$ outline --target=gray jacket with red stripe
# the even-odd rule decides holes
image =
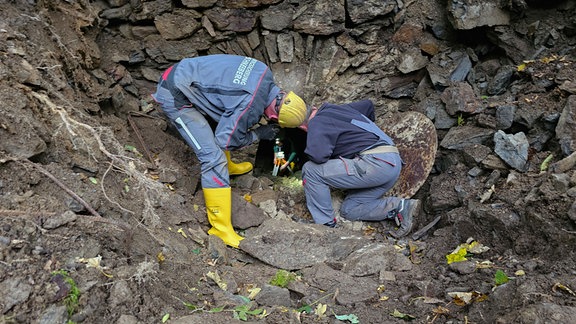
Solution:
[[[258,123],[266,108],[276,97],[281,90],[275,85],[272,73],[267,65],[253,58],[226,54],[211,55],[184,59],[164,73],[160,81],[165,87],[169,89],[174,97],[174,101],[166,102],[160,102],[164,109],[169,108],[186,109],[192,105],[218,123],[215,132],[216,144],[224,150],[233,150],[253,143],[256,139],[255,134],[247,130]],[[165,107],[170,105],[175,107]]]

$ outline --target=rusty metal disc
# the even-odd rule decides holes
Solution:
[[[436,130],[432,121],[422,113],[415,112],[411,112],[396,113],[387,118],[377,121],[378,126],[388,134],[394,141],[399,150],[404,163],[400,176],[394,187],[385,195],[389,196],[396,196],[404,198],[409,198],[416,194],[416,193],[425,182],[434,164],[438,143]]]

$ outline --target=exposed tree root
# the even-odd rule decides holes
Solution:
[[[81,138],[85,141],[86,150],[90,153],[90,145],[85,140],[90,138],[94,140],[98,150],[111,160],[110,163],[127,174],[127,175],[136,180],[137,185],[134,189],[141,189],[145,192],[142,196],[147,197],[144,202],[144,207],[142,211],[142,215],[147,224],[154,226],[160,224],[160,218],[156,213],[150,200],[150,194],[156,194],[156,196],[161,198],[166,194],[162,185],[148,177],[137,169],[136,164],[141,161],[125,156],[121,153],[125,149],[114,139],[114,135],[109,128],[95,128],[71,118],[65,108],[55,104],[46,94],[30,91],[31,95],[47,106],[51,111],[59,116],[62,122],[63,127],[68,133],[73,144],[76,139]],[[59,92],[55,91],[50,93],[52,93],[64,102],[67,102]],[[108,149],[107,144],[116,152],[121,152],[115,154]],[[98,162],[95,153],[89,154]],[[110,139],[104,144],[103,136]],[[88,132],[90,134],[82,136],[84,132]],[[120,206],[122,210],[127,211],[127,209]],[[137,212],[129,211],[134,214]],[[118,206],[119,204],[113,203]]]

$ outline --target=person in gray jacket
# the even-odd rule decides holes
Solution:
[[[307,129],[307,142],[305,153],[310,160],[303,165],[303,182],[307,206],[315,222],[331,227],[336,227],[335,212],[333,208],[330,190],[334,188],[347,190],[347,194],[340,208],[341,217],[350,220],[373,221],[394,220],[399,228],[389,234],[398,238],[407,235],[413,228],[414,218],[418,216],[421,206],[420,199],[406,199],[390,196],[384,196],[394,185],[399,177],[403,162],[393,140],[374,123],[375,117],[374,106],[371,100],[362,100],[340,105],[325,103],[318,108],[312,107],[310,116],[302,127]]]
[[[162,111],[178,130],[182,137],[194,151],[201,164],[201,180],[206,206],[208,219],[212,227],[208,233],[220,237],[228,245],[237,248],[243,238],[235,232],[231,224],[231,191],[229,175],[243,174],[252,170],[252,164],[248,162],[236,163],[231,162],[229,151],[238,149],[260,140],[273,140],[278,132],[278,127],[299,127],[307,119],[309,112],[303,100],[293,92],[284,92],[275,84],[272,73],[267,65],[253,58],[234,55],[218,54],[183,59],[169,68],[162,74],[153,97],[162,107]],[[270,123],[256,127],[262,117],[265,117]],[[215,130],[210,126],[208,119],[216,123]]]

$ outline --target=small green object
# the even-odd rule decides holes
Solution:
[[[193,249],[192,252],[193,253],[197,255],[200,254],[201,250],[200,248],[195,248],[197,249]]]
[[[277,286],[282,288],[286,288],[290,282],[294,281],[296,279],[296,275],[295,274],[285,270],[281,269],[276,272],[276,273],[269,283],[272,285]]]
[[[164,323],[168,321],[170,317],[170,314],[168,313],[164,315],[162,319],[162,323]]]
[[[92,182],[94,184],[98,184],[98,182],[97,178],[91,177],[89,177],[90,182]]]
[[[348,321],[353,324],[358,324],[359,322],[358,317],[354,314],[348,314],[346,315],[335,315],[336,319],[340,320],[341,321]]]
[[[64,270],[59,270],[51,272],[52,276],[56,277],[60,277],[68,286],[68,290],[66,295],[63,300],[67,310],[69,317],[73,315],[77,310],[79,305],[80,291],[75,282],[70,276],[68,272]],[[63,288],[59,286],[60,289],[64,289]],[[58,279],[55,280],[58,282]]]
[[[312,307],[309,305],[307,304],[297,309],[297,312],[301,313],[304,312],[310,314],[313,312]]]
[[[495,283],[497,286],[500,285],[507,283],[509,280],[509,279],[505,273],[501,270],[500,269],[496,271],[494,281],[495,279]]]
[[[540,167],[540,171],[543,172],[547,170],[550,163],[554,156],[553,154],[550,154],[542,163]]]
[[[459,114],[457,118],[457,126],[463,126],[464,124],[464,116],[463,118],[462,114]]]
[[[125,150],[134,152],[135,150],[136,152],[136,148],[134,146],[130,145],[126,145],[124,146]]]
[[[191,310],[193,310],[193,311],[198,309],[199,308],[195,305],[190,303],[184,302],[183,301],[184,306]]]

